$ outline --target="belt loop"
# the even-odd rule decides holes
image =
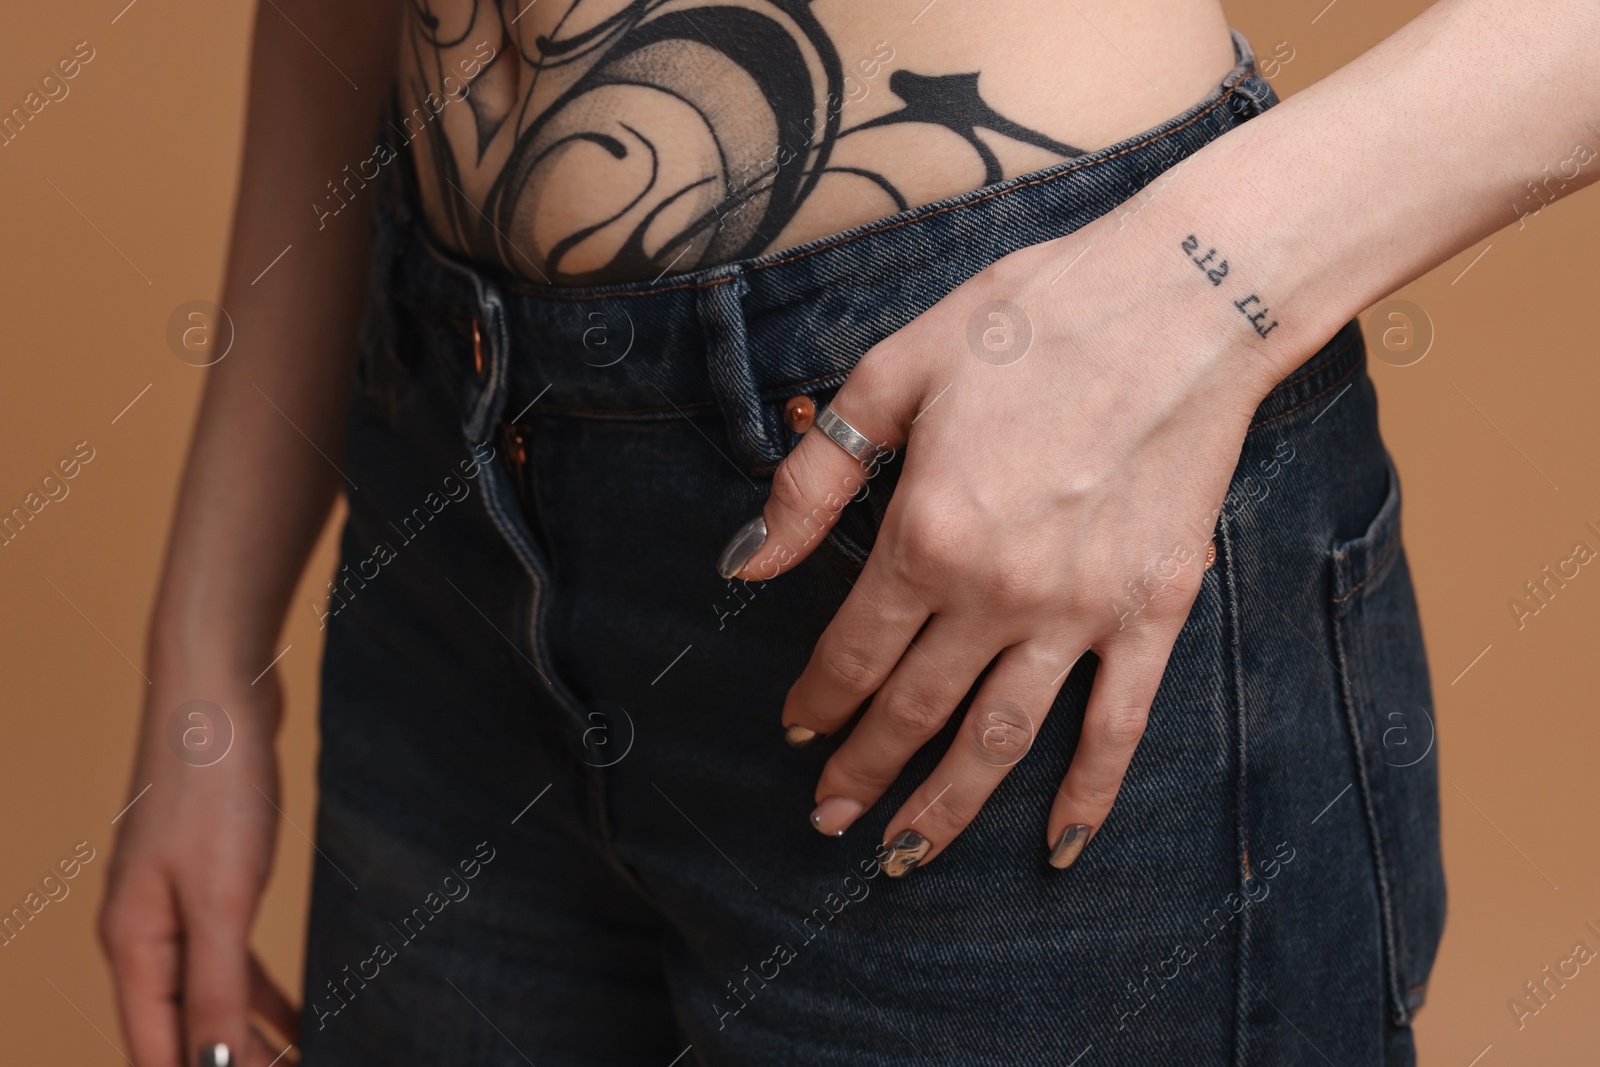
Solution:
[[[1270,83],[1258,73],[1253,71],[1235,86],[1235,100],[1247,102],[1248,108],[1233,108],[1241,121],[1257,117],[1278,103],[1278,98]]]
[[[776,417],[769,419],[761,400],[750,360],[742,298],[750,289],[742,268],[736,265],[696,290],[696,309],[707,340],[708,373],[723,416],[728,425],[729,440],[738,458],[752,473],[769,473],[786,454]]]
[[[1236,60],[1236,68],[1248,67],[1255,68],[1257,58],[1252,45],[1244,33],[1230,25],[1229,30],[1234,48]]]
[[[1235,28],[1229,28],[1233,39],[1237,63],[1235,70],[1225,79],[1224,85],[1233,91],[1233,103],[1229,108],[1239,120],[1243,121],[1260,115],[1278,102],[1275,92],[1268,81],[1260,75],[1255,52],[1245,35]]]

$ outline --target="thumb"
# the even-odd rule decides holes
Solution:
[[[906,441],[917,391],[892,380],[887,360],[865,356],[829,404],[819,410],[798,445],[774,471],[770,495],[762,514],[737,532],[719,558],[718,569],[722,577],[764,581],[792,569],[807,557],[837,522],[845,506]],[[836,437],[843,437],[863,447],[854,455]],[[830,411],[844,423],[827,419]],[[877,454],[871,454],[868,444],[877,446]]]

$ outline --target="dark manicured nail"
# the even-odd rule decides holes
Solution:
[[[906,830],[897,835],[887,846],[889,851],[879,862],[881,870],[890,877],[901,877],[916,867],[930,849],[930,843],[919,833],[912,830]]]
[[[201,1049],[198,1062],[200,1067],[233,1067],[233,1060],[230,1048],[226,1043],[217,1043]]]
[[[819,736],[815,731],[800,725],[791,725],[785,729],[785,740],[792,747],[804,747]]]
[[[1073,824],[1066,827],[1057,843],[1052,850],[1049,857],[1049,864],[1058,869],[1066,869],[1073,865],[1080,855],[1090,836],[1091,828],[1084,824]]]
[[[764,516],[758,516],[741,527],[723,550],[717,562],[718,574],[725,579],[734,578],[760,549],[766,540],[767,532]]]

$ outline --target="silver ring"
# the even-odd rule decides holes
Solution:
[[[827,405],[815,417],[813,425],[864,466],[870,466],[882,454],[883,450]]]

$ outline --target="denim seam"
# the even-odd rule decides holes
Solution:
[[[1035,185],[1051,182],[1072,173],[1113,160],[1165,140],[1209,116],[1239,90],[1234,86],[1226,90],[1210,106],[1174,127],[1129,145],[1109,155],[1063,166],[1061,170],[1046,174],[1022,183],[997,189],[980,196],[945,205],[928,212],[858,232],[849,236],[841,235],[837,240],[750,268],[754,270],[777,266],[878,233],[887,232],[920,220],[1007,195]]]
[[[1400,543],[1400,534],[1397,521],[1396,528],[1393,532],[1383,552],[1378,559],[1361,579],[1353,585],[1345,595],[1333,598],[1333,604],[1342,605],[1352,597],[1371,581],[1378,578],[1393,554],[1395,549]]]
[[[508,514],[496,491],[483,494],[486,508],[495,527],[516,556],[531,580],[530,594],[528,598],[526,627],[529,650],[534,657],[530,662],[571,717],[581,726],[583,721],[550,674],[546,673],[542,649],[540,620],[543,582],[537,562],[531,557],[517,524],[519,517]],[[495,470],[491,475],[495,482],[491,489],[504,491],[509,478],[503,471]]]
[[[1308,360],[1279,381],[1272,392],[1276,392],[1302,382],[1335,363],[1354,346],[1355,341],[1350,339],[1320,361]]]
[[[718,400],[685,401],[665,407],[596,408],[550,402],[536,405],[528,411],[573,417],[625,421],[636,418],[669,418],[684,411],[699,410],[711,411],[718,408]],[[816,386],[827,386],[848,379],[849,371],[831,371],[825,374],[759,390],[763,400],[775,399],[782,394],[797,393]],[[1344,356],[1356,344],[1353,340],[1341,346],[1331,355],[1314,366],[1304,366],[1276,385],[1267,397],[1273,397],[1313,377]],[[1321,391],[1287,409],[1252,423],[1251,430],[1288,416],[1332,391],[1349,378],[1358,367],[1352,366]]]
[[[1225,510],[1219,517],[1217,528],[1221,560],[1219,580],[1224,592],[1223,605],[1229,636],[1230,667],[1236,738],[1234,756],[1236,764],[1234,805],[1236,824],[1235,846],[1241,863],[1239,879],[1240,893],[1244,893],[1247,876],[1248,837],[1246,795],[1247,766],[1246,725],[1242,654],[1241,611],[1239,606],[1235,552],[1228,515]],[[1234,1060],[1236,1067],[1245,1067],[1245,1037],[1249,908],[1241,910],[1235,936],[1234,987]]]
[[[611,801],[615,798],[606,788],[605,778],[595,767],[585,765],[586,785],[598,819],[598,835],[593,844],[603,861],[616,872],[638,896],[642,904],[666,921],[667,916],[651,895],[639,874],[630,867],[617,850],[615,824],[611,811]]]
[[[718,402],[713,400],[689,401],[667,407],[620,408],[595,408],[555,403],[544,403],[533,406],[527,411],[561,416],[620,421],[655,418],[667,419],[688,411],[716,411]],[[782,396],[798,394],[819,386],[824,388],[841,384],[848,376],[848,372],[831,371],[826,374],[759,390],[759,395],[763,402],[770,402]],[[532,425],[527,422],[516,425]]]
[[[744,271],[750,273],[786,264],[876,234],[889,232],[906,225],[1000,197],[1108,162],[1163,141],[1208,117],[1234,95],[1249,97],[1240,87],[1242,80],[1224,91],[1202,111],[1173,127],[1132,143],[1108,155],[1061,165],[1061,169],[1015,185],[1008,184],[978,196],[963,194],[960,200],[875,226],[871,225],[816,244],[777,259],[740,264]],[[573,302],[609,299],[628,299],[722,284],[728,279],[683,282],[654,289],[606,291],[568,294],[552,291],[558,287],[531,287],[508,283],[504,286],[512,293],[544,299]]]
[[[499,454],[487,473],[489,481],[483,499],[493,525],[527,572],[530,581],[527,632],[528,651],[532,654],[531,664],[551,689],[554,698],[581,731],[584,723],[576,702],[564,685],[557,684],[543,638],[542,613],[544,587],[549,576],[543,574],[532,543],[532,533],[521,513],[508,513],[505,503],[508,490],[511,499],[520,499],[520,488],[512,484]],[[490,348],[486,377],[462,422],[463,435],[471,444],[486,443],[493,435],[491,425],[503,408],[510,348],[504,305],[493,282],[471,275],[478,294],[481,317],[489,328]]]
[[[697,287],[696,314],[704,330],[704,304],[709,303],[715,336],[712,340],[710,356],[722,370],[722,382],[713,374],[711,384],[716,397],[714,402],[728,424],[729,441],[750,474],[769,475],[783,457],[772,453],[779,448],[772,439],[764,410],[765,399],[756,387],[749,357],[747,327],[743,314],[743,296],[749,291],[742,266],[733,265],[726,274]],[[714,290],[718,286],[738,282],[732,291],[732,299],[740,319],[737,323],[726,322]],[[756,403],[753,411],[746,407],[751,395]],[[697,294],[711,292],[709,299],[701,300]],[[728,406],[733,407],[736,417],[728,418]],[[739,353],[734,352],[735,333],[738,337]]]
[[[582,732],[584,721],[567,686],[557,683],[542,639],[541,616],[545,580],[532,549],[531,532],[520,514],[507,514],[503,499],[508,488],[513,499],[518,499],[519,489],[512,484],[499,455],[485,472],[487,490],[482,496],[490,521],[530,578],[526,596],[519,596],[519,601],[526,601],[526,631],[530,663],[552,691],[552,697]],[[473,285],[479,307],[476,314],[487,328],[490,345],[487,376],[475,374],[468,391],[482,389],[469,402],[460,424],[463,437],[473,444],[487,442],[493,435],[491,424],[503,407],[508,378],[510,339],[505,306],[496,284],[470,268],[442,258],[439,264],[468,278]],[[477,423],[485,423],[480,436],[472,432]],[[521,655],[523,650],[513,642],[513,646]]]
[[[722,316],[718,300],[713,292],[710,302],[713,320],[717,333],[715,344],[714,358],[723,366],[725,375],[731,378],[734,372],[732,356],[728,343],[728,331]],[[734,438],[733,445],[747,454],[756,451],[746,427],[746,419],[739,417],[731,428]],[[725,279],[703,288],[714,291],[717,285],[731,282],[732,274]]]
[[[839,530],[836,524],[822,540],[821,544],[828,545],[844,556],[849,563],[853,565],[854,575],[858,577],[870,554],[869,550],[858,544],[855,540]]]
[[[716,332],[711,357],[726,368],[730,362],[725,343],[726,332],[716,297],[715,287],[732,279],[730,275],[711,284],[697,287],[697,293],[708,290],[711,294],[709,300],[711,307],[712,317]],[[734,438],[732,443],[737,452],[744,436],[743,419],[735,419],[729,428]],[[720,393],[725,391],[717,388],[717,383],[713,381],[714,392]],[[731,372],[725,369],[725,374]]]
[[[653,417],[667,418],[684,411],[717,409],[718,401],[712,399],[687,401],[668,407],[597,408],[555,403],[541,403],[528,410],[572,417],[626,421],[635,418]],[[848,379],[849,371],[831,371],[825,374],[759,390],[763,400],[772,400],[783,394],[799,393],[816,386],[827,386]],[[1313,367],[1302,368],[1281,382],[1268,394],[1270,398],[1312,377],[1337,361],[1355,345],[1353,340],[1342,346],[1333,354]],[[1288,416],[1332,391],[1349,378],[1357,368],[1353,365],[1321,391],[1287,409],[1252,423],[1248,429],[1255,429]]]
[[[492,338],[491,343],[496,350],[489,361],[488,372],[465,420],[464,427],[475,444],[487,442],[492,433],[491,425],[498,414],[497,408],[503,408],[509,357],[509,331],[505,321],[504,306],[497,290],[492,284],[474,275],[473,281],[477,289],[481,317]]]
[[[1252,423],[1247,429],[1253,430],[1284,418],[1306,407],[1335,389],[1359,370],[1359,363],[1349,368],[1336,379],[1319,392],[1283,411],[1264,419]],[[1341,355],[1354,345],[1353,341],[1339,349]]]
[[[526,596],[518,598],[524,602],[526,631],[535,669],[550,689],[552,697],[582,732],[586,724],[565,684],[558,683],[549,663],[543,638],[542,614],[544,578],[517,525],[521,515],[508,515],[494,491],[483,494],[492,521],[519,560],[530,578]],[[615,853],[613,820],[608,809],[608,797],[602,777],[594,767],[585,764],[584,770],[579,772],[596,817],[600,851],[640,894],[645,896],[643,886]],[[499,466],[486,473],[496,481],[496,488],[503,490],[510,477]]]
[[[1396,1026],[1410,1023],[1411,1012],[1407,1009],[1398,969],[1399,959],[1394,937],[1394,915],[1383,840],[1379,830],[1370,777],[1368,773],[1364,739],[1357,710],[1370,702],[1357,702],[1356,684],[1350,677],[1350,663],[1347,654],[1347,614],[1341,605],[1350,598],[1347,593],[1344,598],[1332,600],[1338,607],[1333,614],[1333,634],[1346,721],[1350,732],[1357,782],[1361,796],[1363,816],[1370,845],[1370,857],[1378,900],[1381,939],[1383,944],[1389,1012]]]

